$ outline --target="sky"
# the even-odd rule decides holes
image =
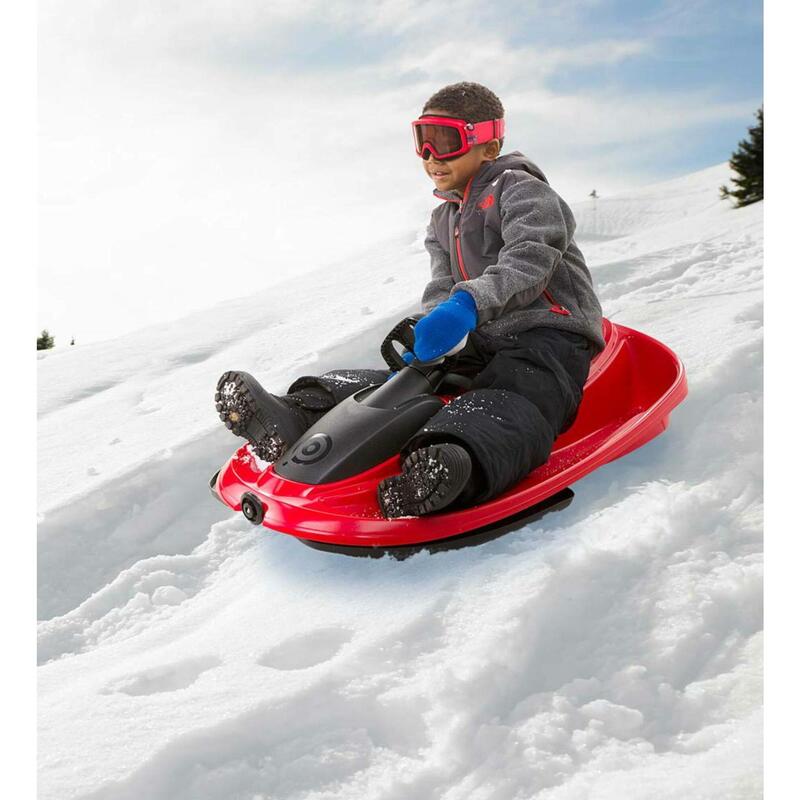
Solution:
[[[504,151],[521,150],[543,168],[553,186],[570,202],[582,201],[593,188],[603,197],[728,160],[762,102],[762,8],[759,2],[593,0],[473,2],[313,0],[136,2],[41,0],[39,6],[39,329],[48,327],[59,345],[105,339],[276,285],[275,308],[281,306],[279,284],[326,265],[336,268],[379,243],[403,249],[415,241],[436,202],[411,144],[410,123],[432,92],[449,83],[468,79],[490,86],[504,102],[508,127]]]

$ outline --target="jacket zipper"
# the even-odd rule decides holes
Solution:
[[[460,273],[465,281],[469,279],[464,266],[461,249],[459,230],[459,225],[455,226],[454,233],[458,265]]]
[[[548,310],[553,313],[565,316],[571,316],[571,312],[563,305],[556,303],[555,299],[549,290],[545,289],[542,293],[547,300],[547,301],[551,303],[551,308]]]
[[[459,221],[454,228],[454,234],[456,249],[457,259],[459,270],[464,281],[470,280],[464,264],[460,241],[460,216]],[[458,213],[461,214],[461,211],[469,196],[474,176],[472,177],[466,185],[463,197],[459,205]]]

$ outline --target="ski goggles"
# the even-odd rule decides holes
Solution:
[[[411,123],[417,155],[426,160],[432,155],[439,161],[458,157],[469,151],[472,146],[488,142],[495,138],[500,139],[504,134],[504,119],[497,119],[473,123],[459,119],[429,115],[424,115]]]

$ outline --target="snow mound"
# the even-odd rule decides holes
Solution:
[[[729,209],[728,204],[721,204],[718,193],[713,190],[730,181],[731,172],[727,162],[691,174],[607,198],[600,197],[595,201],[588,200],[572,205],[581,241],[617,238],[678,222],[684,222],[711,214],[716,215]]]
[[[584,249],[608,316],[665,340],[685,361],[691,391],[661,438],[578,482],[570,508],[479,547],[395,561],[350,559],[313,551],[284,536],[253,528],[238,515],[230,516],[207,495],[207,480],[236,444],[216,420],[210,394],[224,369],[246,367],[278,391],[299,375],[336,367],[377,366],[379,341],[397,319],[416,308],[429,265],[418,235],[398,239],[334,270],[113,341],[52,351],[39,360],[40,412],[40,792],[42,798],[185,800],[399,798],[573,800],[751,798],[761,794],[762,204],[735,211],[716,197],[727,170],[722,166],[576,209]]]

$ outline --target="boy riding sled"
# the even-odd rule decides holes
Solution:
[[[473,378],[471,388],[442,407],[403,447],[401,473],[380,482],[377,501],[384,517],[416,516],[483,503],[506,490],[548,459],[555,440],[575,419],[592,357],[603,348],[602,313],[584,258],[573,240],[575,220],[568,206],[547,182],[542,171],[519,151],[500,156],[504,133],[504,109],[496,95],[479,84],[462,82],[441,89],[428,100],[420,117],[412,123],[417,153],[442,202],[433,212],[424,244],[431,257],[431,278],[422,295],[423,316],[414,327],[414,357],[423,362],[445,357],[445,367]],[[300,377],[282,397],[270,394],[247,372],[228,371],[219,379],[214,400],[221,419],[232,432],[247,439],[256,455],[269,462],[278,459],[310,426],[345,397],[391,377],[389,370],[353,370]]]

